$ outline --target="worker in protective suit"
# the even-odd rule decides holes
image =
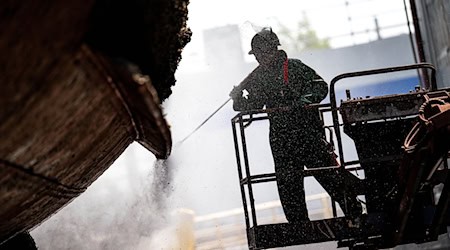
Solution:
[[[233,100],[233,108],[237,111],[267,108],[290,108],[279,112],[269,113],[270,129],[269,139],[275,164],[275,171],[279,195],[288,222],[300,222],[309,220],[305,199],[303,167],[312,168],[334,166],[338,165],[335,154],[326,140],[323,125],[317,108],[305,108],[305,105],[322,101],[328,93],[328,86],[316,72],[298,59],[290,59],[283,50],[278,49],[280,43],[276,34],[270,29],[263,29],[252,38],[250,54],[254,55],[259,64],[242,82],[231,91],[230,96]],[[317,180],[333,199],[337,201],[343,209],[352,214],[361,214],[361,206],[351,191],[344,191],[346,181],[357,178],[347,171],[336,170],[333,174],[314,176]],[[249,93],[243,97],[244,88]]]

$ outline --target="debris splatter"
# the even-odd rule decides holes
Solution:
[[[41,225],[31,232],[36,241],[39,249],[115,249],[164,249],[171,246],[160,245],[175,241],[172,234],[167,232],[167,228],[173,227],[168,201],[173,191],[172,178],[173,166],[169,166],[171,160],[155,160],[154,165],[150,170],[147,160],[146,168],[140,167],[144,170],[131,174],[126,171],[133,171],[128,168],[137,166],[126,166],[125,174],[116,174],[121,169],[111,169],[117,172],[111,175],[108,171],[82,195]],[[142,161],[126,161],[127,165],[142,165]],[[161,234],[165,238],[165,242],[161,242]]]

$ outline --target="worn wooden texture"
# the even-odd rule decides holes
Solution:
[[[1,158],[0,179],[1,186],[0,199],[2,206],[0,210],[0,235],[8,235],[19,227],[29,229],[83,191],[104,172],[132,141],[135,135],[129,114],[107,79],[89,59],[80,51],[73,56],[61,58],[56,69],[48,72],[42,85],[26,99],[21,98],[11,113],[3,121],[0,127],[2,138],[0,145]]]
[[[161,100],[170,95],[170,86],[174,84],[174,72],[180,57],[181,50],[188,40],[189,33],[185,26],[187,17],[186,0],[157,1],[131,1],[131,7],[124,1],[113,1],[119,4],[112,10],[105,8],[111,1],[100,0],[74,1],[11,1],[0,1],[0,205],[0,244],[15,234],[33,228],[80,194],[103,173],[133,140],[138,141],[159,158],[165,158],[170,154],[171,142],[170,131],[159,106]],[[118,6],[128,6],[127,14],[137,16],[132,22],[126,21],[122,24],[115,22],[97,22],[102,15],[114,16]],[[136,24],[146,39],[135,46],[131,43],[121,43],[121,39],[108,40],[112,30],[120,38],[128,36],[127,27],[133,30]],[[134,76],[142,74],[150,75],[142,82]],[[137,65],[138,71],[129,70],[123,65]],[[132,23],[146,20],[145,25]],[[152,29],[146,29],[150,21]],[[139,40],[141,35],[137,34],[134,38]],[[117,64],[118,58],[123,63]]]
[[[0,105],[1,109],[0,120],[4,121],[6,117],[15,112],[15,108],[41,88],[48,74],[58,66],[61,55],[69,56],[76,51],[82,42],[84,34],[88,28],[88,17],[94,1],[85,1],[82,6],[76,1],[71,0],[67,1],[16,1],[12,0],[0,2],[0,74],[1,80]]]

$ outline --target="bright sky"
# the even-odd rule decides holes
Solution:
[[[200,32],[205,29],[232,24],[237,24],[241,27],[243,35],[251,37],[255,33],[251,29],[250,23],[262,26],[270,25],[275,27],[278,22],[295,29],[296,23],[300,20],[303,12],[305,11],[313,27],[317,32],[320,37],[331,37],[349,33],[352,31],[363,31],[374,26],[374,16],[378,17],[380,26],[405,23],[405,16],[403,10],[403,0],[316,0],[312,1],[306,0],[279,0],[275,1],[255,0],[229,0],[225,1],[219,0],[192,0],[189,6],[189,19],[188,24],[194,32]],[[349,15],[352,19],[351,25],[349,25]]]
[[[378,21],[378,25],[382,28],[381,35],[386,37],[408,32],[404,10],[403,0],[281,0],[274,1],[260,0],[190,0],[188,25],[193,32],[192,40],[185,48],[183,52],[183,58],[177,71],[181,72],[185,69],[191,71],[203,63],[203,30],[230,25],[239,25],[242,41],[242,46],[245,52],[250,49],[250,41],[254,34],[262,27],[268,26],[273,27],[276,32],[280,24],[294,31],[305,12],[311,26],[316,32],[319,38],[332,38],[328,41],[332,47],[340,47],[369,42],[378,39],[375,31],[375,16]],[[245,60],[253,60],[253,57],[247,56]],[[350,32],[355,32],[355,36],[350,36]]]

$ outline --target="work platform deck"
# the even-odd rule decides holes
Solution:
[[[384,217],[382,214],[370,214],[351,219],[342,217],[299,223],[284,223],[260,225],[254,226],[248,229],[248,237],[250,249],[260,249],[298,245],[331,241],[340,241],[340,246],[344,246],[348,244],[352,245],[354,241],[359,242],[359,239],[369,239],[372,241],[376,241],[380,239],[382,234],[383,229],[379,225],[383,225]]]

